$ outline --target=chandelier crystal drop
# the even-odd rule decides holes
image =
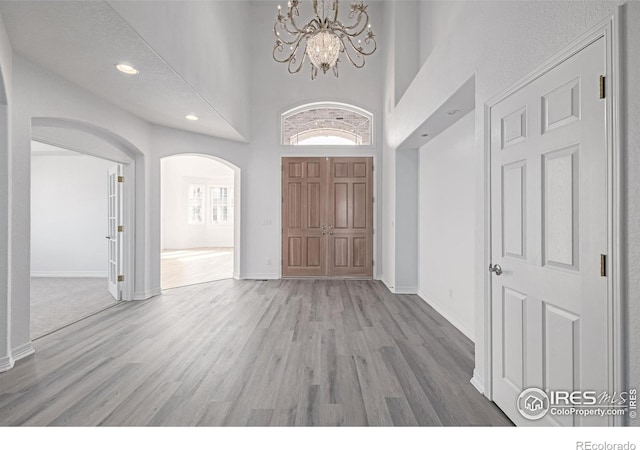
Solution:
[[[357,68],[362,68],[365,63],[364,57],[373,54],[377,47],[367,11],[367,5],[362,1],[351,4],[348,15],[351,25],[344,25],[339,19],[339,1],[313,0],[314,17],[302,26],[298,26],[300,0],[291,0],[288,4],[288,11],[283,15],[282,7],[278,5],[278,12],[273,29],[276,39],[273,51],[274,61],[287,64],[289,73],[294,74],[300,72],[306,59],[309,58],[311,69],[311,78],[315,79],[319,70],[326,74],[332,68],[336,78],[338,75],[338,64],[342,54]]]

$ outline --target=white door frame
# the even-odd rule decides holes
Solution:
[[[124,227],[121,260],[122,275],[124,275],[124,281],[120,283],[121,301],[129,301],[134,300],[135,238],[135,194],[136,186],[135,179],[136,165],[135,160],[115,159],[102,157],[92,153],[87,152],[38,137],[32,136],[31,140],[39,142],[68,150],[112,162],[122,166],[122,173],[124,177],[124,186],[122,212],[123,216],[122,220]]]
[[[370,157],[374,168],[372,177],[373,201],[373,267],[372,280],[378,280],[379,278],[376,273],[379,262],[378,254],[377,235],[378,222],[377,217],[378,208],[377,193],[378,184],[376,180],[377,172],[377,155],[372,151],[363,151],[360,155],[356,152],[347,152],[340,154],[343,149],[336,150],[334,146],[327,146],[324,152],[320,149],[315,150],[308,153],[300,152],[294,152],[290,154],[285,153],[281,153],[279,160],[279,174],[280,178],[279,185],[279,198],[283,200],[282,179],[282,166],[284,158],[297,157],[330,158],[338,158],[343,157],[347,158]],[[277,211],[278,215],[276,221],[278,228],[278,240],[280,260],[278,262],[278,274],[276,279],[282,279],[282,238],[283,234],[282,213],[282,201],[279,201]]]
[[[609,391],[621,392],[626,390],[624,340],[624,324],[622,288],[623,269],[622,198],[621,142],[620,73],[620,36],[619,23],[620,7],[615,13],[507,89],[487,101],[484,106],[484,223],[485,229],[483,255],[484,268],[488,268],[491,258],[491,108],[507,97],[535,80],[600,38],[605,38],[606,58],[606,77],[605,88],[607,144],[607,168],[608,190],[607,194],[608,256],[608,298],[610,341],[608,346],[611,351],[609,358]],[[484,334],[483,338],[485,354],[484,365],[484,395],[492,400],[493,390],[492,317],[491,274],[486,269],[483,280],[484,290]],[[626,418],[615,418],[615,425],[623,425]]]

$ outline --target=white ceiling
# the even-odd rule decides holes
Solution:
[[[102,1],[0,1],[0,10],[14,50],[47,69],[131,112],[152,123],[227,139],[242,141],[244,137],[217,112],[216,107],[182,77],[107,3]],[[117,71],[113,65],[120,62],[127,62],[141,71],[137,76],[127,76]],[[184,116],[193,112],[201,118],[198,122],[187,121]],[[167,30],[169,34],[180,30]]]

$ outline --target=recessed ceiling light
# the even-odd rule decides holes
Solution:
[[[134,67],[130,65],[121,63],[122,64],[116,64],[116,68],[120,71],[126,74],[131,75],[135,75],[139,73],[139,71]]]
[[[189,114],[184,117],[188,120],[195,121],[199,120],[199,117],[193,114]]]
[[[455,115],[460,112],[460,110],[454,109],[446,112],[448,113],[446,114],[451,115]]]

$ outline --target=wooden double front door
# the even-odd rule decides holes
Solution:
[[[355,158],[297,157],[283,158],[282,173],[283,206],[282,211],[282,274],[286,277],[342,277],[373,278],[373,159],[365,157]]]

